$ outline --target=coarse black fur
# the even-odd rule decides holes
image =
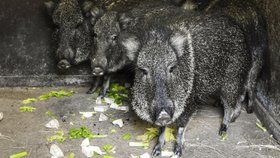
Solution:
[[[255,99],[256,94],[255,93],[258,76],[262,68],[264,59],[264,53],[268,50],[267,31],[265,19],[260,10],[257,6],[255,1],[251,0],[186,0],[185,4],[182,7],[187,10],[192,10],[199,11],[205,13],[210,13],[221,12],[227,16],[238,25],[243,32],[246,38],[246,42],[251,55],[252,61],[252,66],[248,75],[248,81],[247,79],[246,89],[244,93],[243,102],[246,106],[247,113],[252,113],[253,109],[253,103]]]
[[[53,36],[55,41],[57,45],[57,49],[55,52],[56,57],[58,61],[57,65],[59,69],[63,70],[67,69],[73,65],[76,65],[82,62],[87,60],[91,49],[92,39],[90,32],[90,25],[89,18],[84,17],[83,4],[77,0],[61,0],[56,2],[50,1],[45,3],[49,13],[56,27]]]
[[[175,122],[179,129],[177,143],[174,150],[177,156],[181,156],[183,145],[182,141],[184,132],[184,128],[193,112],[202,104],[207,104],[209,100],[213,98],[222,102],[224,109],[224,116],[220,131],[220,133],[226,132],[229,123],[233,121],[239,116],[241,108],[241,103],[248,72],[251,65],[251,61],[243,32],[235,23],[221,13],[209,14],[189,13],[167,6],[157,6],[155,10],[150,8],[141,12],[147,12],[142,17],[138,17],[139,23],[146,23],[142,27],[143,31],[131,31],[132,36],[137,39],[136,41],[139,45],[136,62],[136,73],[134,83],[132,90],[132,106],[139,117],[151,123],[164,127]],[[154,150],[154,155],[159,155],[162,143],[159,139],[159,143]],[[134,10],[132,10],[130,15],[134,15]],[[159,119],[162,114],[165,119]]]

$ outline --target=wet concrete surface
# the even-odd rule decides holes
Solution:
[[[112,145],[116,147],[116,153],[110,155],[116,158],[130,158],[131,154],[136,155],[140,155],[146,152],[151,153],[155,141],[151,141],[149,149],[144,149],[140,147],[131,147],[127,144],[131,141],[136,141],[136,136],[144,133],[148,127],[153,126],[138,119],[136,115],[132,112],[126,112],[111,109],[103,113],[109,116],[109,120],[102,122],[98,121],[100,113],[95,114],[92,118],[85,119],[81,119],[79,112],[86,111],[92,111],[95,104],[95,96],[86,94],[87,88],[83,87],[56,87],[54,88],[46,87],[44,88],[0,88],[0,112],[3,112],[4,117],[0,124],[0,158],[7,158],[11,155],[20,152],[25,151],[29,153],[29,158],[50,158],[49,148],[53,143],[48,142],[47,138],[53,135],[59,130],[63,130],[66,136],[70,128],[78,128],[82,126],[86,126],[95,134],[109,134],[106,138],[97,138],[90,141],[91,145],[102,147],[104,145]],[[227,140],[222,141],[218,135],[218,130],[220,125],[222,113],[222,109],[219,107],[206,106],[201,108],[192,118],[187,127],[186,134],[185,148],[183,158],[276,158],[280,158],[280,147],[270,134],[259,129],[256,125],[257,119],[254,114],[247,114],[243,109],[239,118],[233,123],[229,127]],[[43,101],[31,104],[38,109],[31,113],[23,113],[19,112],[19,107],[22,106],[22,100],[33,97],[37,97],[52,90],[72,90],[75,92],[73,96],[60,99],[53,98],[47,101]],[[66,158],[72,151],[77,158],[84,158],[80,144],[83,139],[78,139],[72,140],[68,139],[62,143],[56,143],[62,150]],[[52,119],[45,113],[50,110],[54,112],[59,121],[60,125],[59,129],[46,129],[45,124]],[[121,128],[113,125],[110,121],[122,118],[125,126]],[[128,141],[122,139],[123,134],[129,133],[132,135],[132,139]],[[165,146],[166,149],[171,151],[173,147],[173,142],[168,142]],[[60,118],[60,116],[65,116],[65,123]],[[116,133],[110,133],[111,129],[116,129]],[[103,156],[93,156],[101,158]]]

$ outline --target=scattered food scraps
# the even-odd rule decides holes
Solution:
[[[264,132],[268,131],[267,130],[259,120],[257,123],[256,121],[256,126]]]
[[[14,154],[9,157],[12,158],[22,158],[29,155],[28,154],[27,152],[19,152],[21,153]]]
[[[59,127],[59,123],[57,119],[54,119],[50,121],[45,125],[45,127],[54,129],[58,129]]]
[[[108,106],[104,106],[100,105],[102,106],[96,106],[94,107],[94,111],[99,112],[104,112],[108,110]]]
[[[122,105],[124,101],[128,98],[128,91],[124,86],[120,86],[119,84],[114,83],[110,85],[110,88],[108,93],[107,94],[107,95],[110,99],[114,100],[115,103],[119,105]]]
[[[110,108],[123,111],[129,111],[129,107],[127,106],[120,106],[114,103],[113,102],[110,106]]]
[[[46,113],[46,115],[47,115],[52,118],[55,118],[55,114],[51,111],[49,109]]]
[[[143,134],[145,135],[140,135],[135,138],[138,140],[140,140],[144,142],[148,142],[157,137],[158,137],[159,133],[158,129],[156,128],[148,128],[146,129],[147,131]]]
[[[79,112],[80,115],[81,113],[83,117],[88,118],[92,117],[94,113],[95,114],[97,112]]]
[[[104,101],[108,104],[113,104],[114,103],[114,99],[109,98],[105,97],[104,96]]]
[[[101,105],[102,103],[102,98],[101,97],[97,97],[96,99],[96,103],[97,105]]]
[[[129,142],[129,146],[134,147],[149,147],[149,142]]]
[[[3,112],[0,112],[0,121],[3,120],[4,116]]]
[[[107,121],[108,119],[108,118],[105,114],[101,113],[100,114],[99,121]]]
[[[165,140],[166,142],[175,141],[176,140],[174,135],[173,132],[174,134],[174,129],[166,127],[165,134]]]
[[[21,102],[25,105],[38,101],[37,100],[36,98],[29,98],[22,101],[24,102]]]
[[[227,140],[228,136],[226,132],[223,132],[221,135],[221,141],[223,141]]]
[[[132,136],[131,135],[130,133],[127,133],[123,135],[122,138],[124,140],[130,140]]]
[[[114,120],[112,123],[115,125],[118,125],[119,127],[123,127],[124,124],[123,123],[122,119],[116,119],[118,120]]]
[[[149,153],[145,153],[141,155],[140,154],[140,158],[151,158],[150,154]]]
[[[112,134],[118,132],[114,129],[111,129],[110,132]]]
[[[56,135],[54,135],[50,137],[47,139],[49,142],[53,142],[56,141],[60,143],[64,142],[66,139],[65,135],[64,137],[64,133],[61,129],[60,131],[57,131]]]
[[[164,150],[161,152],[161,156],[164,157],[170,157],[174,155],[174,152],[165,150]]]
[[[21,106],[19,109],[20,112],[34,112],[32,111],[36,110],[36,108],[31,106]]]
[[[72,91],[67,91],[61,90],[59,91],[52,91],[46,94],[44,94],[40,96],[39,95],[39,100],[42,101],[48,100],[49,99],[53,97],[59,98],[59,99],[63,97],[68,97],[73,95],[75,93]]]
[[[105,155],[101,158],[115,158],[113,156]]]
[[[91,139],[93,138],[93,134],[91,133],[87,127],[80,127],[80,129],[74,129],[76,128],[70,129],[69,133],[70,139],[74,139],[87,138]]]
[[[64,157],[64,155],[62,151],[56,144],[52,144],[50,148],[50,154],[54,157],[61,158],[59,157]]]
[[[73,153],[69,153],[71,154],[67,157],[70,158],[75,158],[75,154]]]
[[[114,153],[115,153],[115,147],[111,145],[105,145],[104,144],[103,149],[107,154]]]

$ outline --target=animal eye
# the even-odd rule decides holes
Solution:
[[[139,69],[143,74],[144,75],[148,75],[148,70],[144,68],[139,68]]]
[[[173,72],[176,67],[176,65],[172,66],[171,66],[169,70],[170,73],[174,73]]]

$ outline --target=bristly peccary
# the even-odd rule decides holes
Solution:
[[[45,2],[46,8],[47,6],[48,11],[51,16],[53,21],[56,26],[56,29],[53,35],[57,45],[57,49],[55,53],[58,61],[57,67],[62,70],[66,70],[73,65],[76,65],[82,62],[87,60],[90,52],[92,42],[92,38],[90,32],[90,23],[88,19],[84,15],[85,9],[83,12],[83,5],[77,0],[62,0],[54,2],[53,1]]]
[[[153,155],[158,157],[164,144],[164,134],[166,126],[175,123],[178,128],[177,142],[174,150],[175,156],[180,157],[182,152],[185,127],[192,113],[202,104],[208,103],[211,98],[221,101],[224,107],[224,115],[222,124],[220,130],[220,134],[226,131],[230,122],[234,121],[240,115],[241,106],[241,102],[244,90],[247,74],[251,65],[250,56],[246,47],[245,38],[241,29],[230,20],[220,14],[198,14],[186,13],[182,11],[175,11],[172,9],[168,15],[155,14],[155,15],[150,14],[145,18],[154,19],[154,24],[151,19],[145,27],[143,32],[131,34],[134,39],[131,44],[127,46],[127,50],[132,47],[138,49],[138,54],[135,62],[136,71],[134,83],[132,90],[132,107],[139,117],[151,123],[161,126],[161,134],[158,140],[158,144],[154,148]],[[161,19],[160,23],[157,19]]]
[[[103,83],[103,88],[100,94],[101,96],[105,95],[110,83],[110,76],[111,74],[120,70],[125,66],[130,65],[133,61],[131,60],[134,55],[133,53],[127,54],[123,46],[125,42],[120,36],[123,30],[135,30],[140,31],[141,24],[140,23],[135,27],[136,24],[130,24],[134,22],[128,20],[125,16],[124,12],[127,12],[133,8],[138,8],[138,10],[144,7],[149,8],[152,6],[156,6],[166,2],[164,2],[161,0],[154,0],[140,1],[130,0],[125,3],[130,3],[122,7],[120,12],[119,6],[115,8],[106,9],[106,7],[99,7],[93,6],[89,13],[91,16],[91,23],[93,27],[94,39],[95,50],[91,52],[90,59],[92,70],[92,75],[99,79],[102,77],[106,80]],[[90,89],[87,93],[92,93],[96,90],[98,82],[95,81]],[[145,13],[139,13],[134,16],[139,16]],[[131,43],[125,43],[128,45]],[[127,9],[123,9],[124,7]]]
[[[256,85],[257,79],[262,67],[264,55],[267,50],[268,45],[267,40],[267,32],[265,19],[260,11],[257,7],[256,2],[252,0],[186,0],[185,4],[182,7],[187,10],[193,10],[202,12],[207,13],[222,12],[226,15],[233,21],[238,24],[245,34],[247,46],[250,51],[252,60],[252,66],[250,70],[246,86],[244,101],[243,101],[246,106],[247,113],[252,113],[253,109],[253,103],[255,99],[255,95]]]

